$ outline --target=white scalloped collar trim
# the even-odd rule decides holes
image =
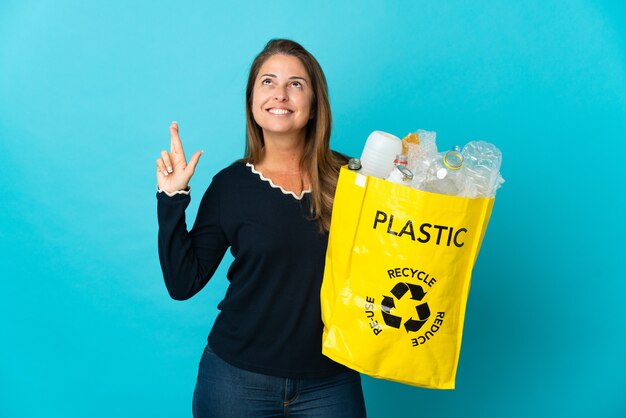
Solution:
[[[257,171],[252,163],[246,163],[246,166],[250,167],[252,172],[258,175],[260,179],[269,183],[271,187],[279,189],[282,193],[286,195],[290,195],[299,200],[303,198],[305,194],[311,192],[310,186],[307,190],[303,190],[299,196],[293,192],[285,190],[284,188],[280,186],[275,184],[272,180],[263,176],[261,172]]]

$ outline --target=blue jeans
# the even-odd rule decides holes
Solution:
[[[198,376],[193,398],[193,414],[195,418],[236,418],[293,417],[338,418],[361,418],[366,416],[360,376],[357,372],[349,371],[328,378],[300,379],[281,378],[242,370],[227,363],[220,358],[207,346],[201,359]]]

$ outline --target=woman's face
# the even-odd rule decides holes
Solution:
[[[303,133],[307,124],[312,116],[312,103],[313,93],[310,79],[304,66],[298,58],[288,55],[276,54],[267,59],[260,68],[254,84],[252,102],[252,113],[256,123],[262,128],[265,139],[270,135],[299,135]]]

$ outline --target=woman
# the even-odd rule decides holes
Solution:
[[[187,233],[184,212],[190,200],[188,183],[201,156],[197,151],[187,164],[175,122],[170,126],[171,151],[163,151],[157,162],[159,238],[159,254],[166,286],[173,299],[186,300],[202,289],[215,271],[229,246],[234,258],[227,275],[230,282],[201,360],[193,401],[194,417],[243,417],[288,416],[325,417],[364,417],[365,411],[359,374],[321,355],[322,326],[319,299],[333,198],[339,168],[346,160],[329,149],[331,118],[325,77],[315,58],[297,43],[287,40],[271,40],[251,65],[246,91],[246,126],[247,140],[245,158],[217,173],[202,199],[193,228]]]

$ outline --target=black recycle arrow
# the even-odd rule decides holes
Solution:
[[[416,332],[427,322],[426,320],[422,321],[418,320],[415,320],[411,318],[404,323],[404,326],[407,332]]]
[[[409,291],[412,300],[421,301],[426,294],[421,286],[409,283],[397,282],[391,291],[392,295],[399,300]],[[427,303],[422,303],[416,306],[417,319],[410,318],[403,324],[407,332],[417,332],[426,322],[430,315],[430,310]],[[383,295],[383,299],[381,303],[381,311],[383,319],[386,325],[399,329],[402,321],[401,317],[391,314],[391,310],[396,307],[393,297]]]
[[[404,323],[405,328],[407,332],[417,332],[427,321],[430,315],[430,310],[427,303],[424,303],[417,306],[416,307],[417,314],[419,319],[417,320],[411,318]]]
[[[396,328],[399,328],[401,323],[401,317],[396,316],[391,314],[391,309],[395,308],[395,303],[392,297],[387,296],[383,296],[383,299],[381,303],[382,316],[384,321],[386,325]]]
[[[421,304],[416,306],[417,315],[420,320],[425,320],[429,318],[431,312],[427,303],[423,303]]]
[[[421,286],[409,283],[400,282],[395,285],[391,291],[392,294],[399,300],[405,295],[408,290],[411,294],[411,299],[420,301],[426,295]]]

